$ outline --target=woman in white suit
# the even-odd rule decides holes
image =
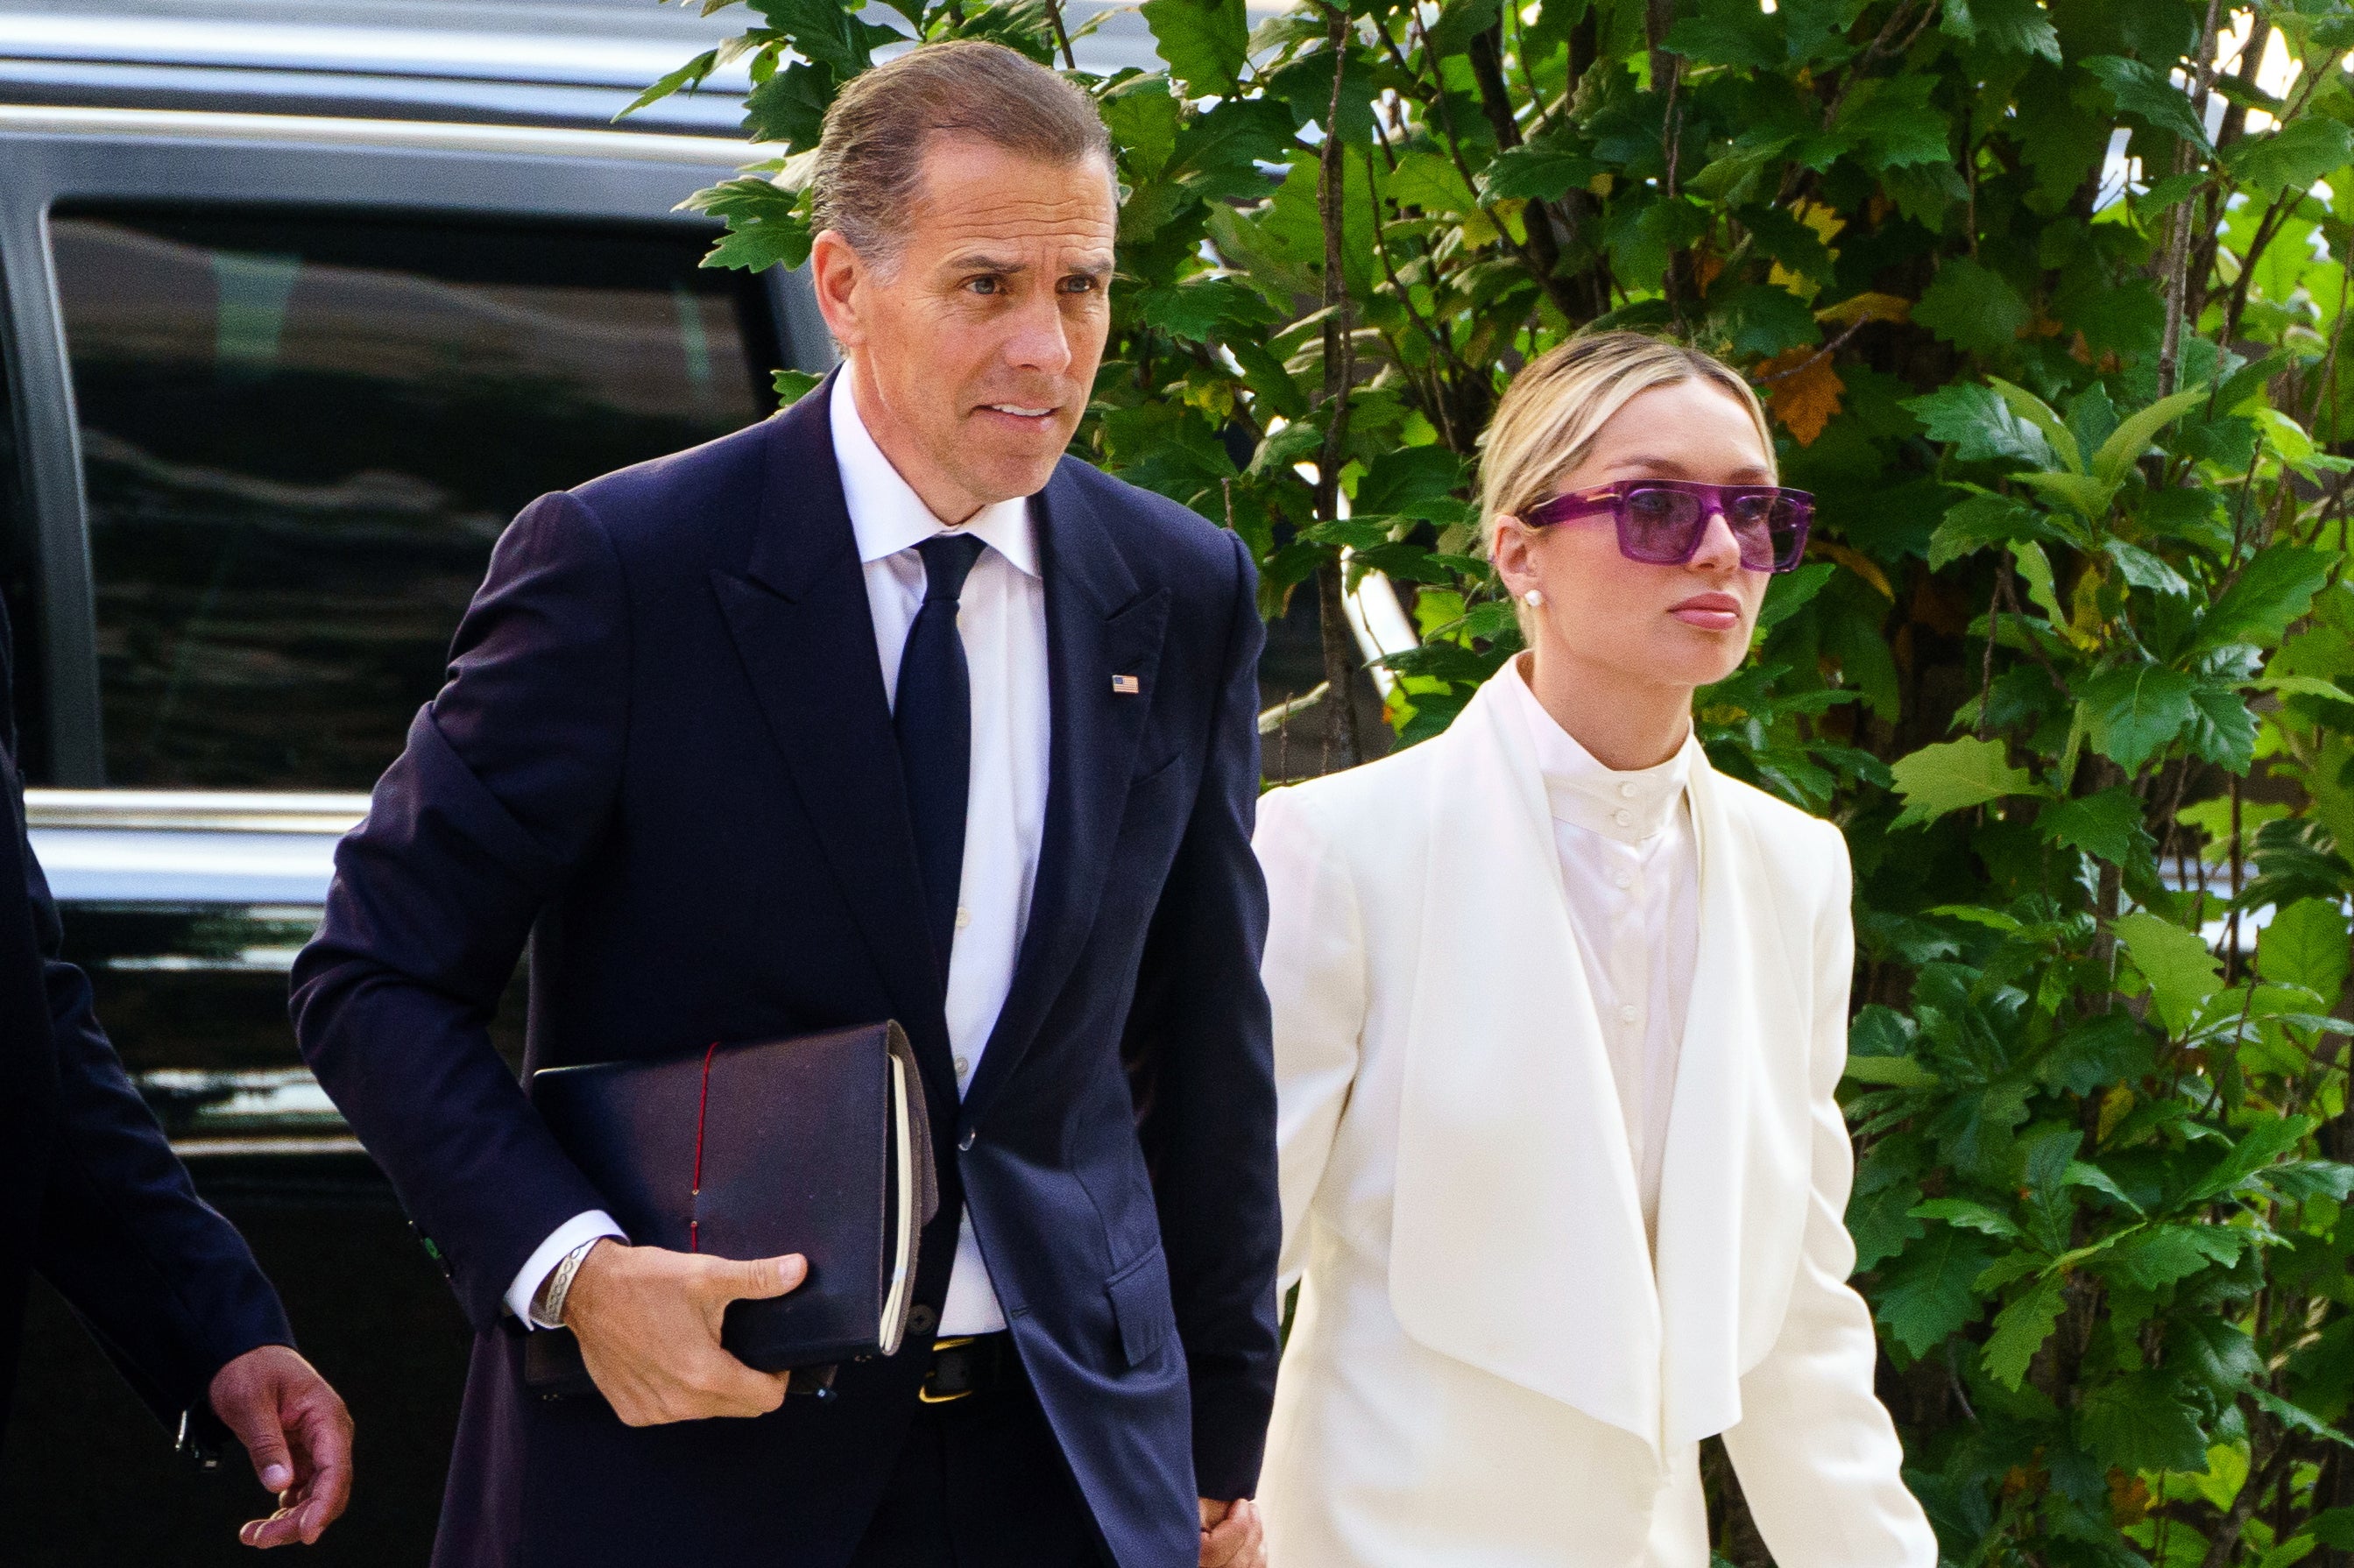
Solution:
[[[1711,1557],[1696,1446],[1719,1433],[1779,1568],[1935,1568],[1935,1540],[1900,1478],[1900,1443],[1873,1391],[1874,1338],[1842,1220],[1853,1160],[1834,1089],[1843,1069],[1851,953],[1849,861],[1840,830],[1713,770],[1691,734],[1691,695],[1740,664],[1771,572],[1797,564],[1811,502],[1776,486],[1772,443],[1756,399],[1738,376],[1704,355],[1630,334],[1573,340],[1530,365],[1507,391],[1487,436],[1482,497],[1492,561],[1522,609],[1529,649],[1486,683],[1444,735],[1377,763],[1267,795],[1256,839],[1272,897],[1264,972],[1275,1010],[1287,1278],[1303,1285],[1280,1376],[1261,1499],[1274,1568],[1705,1568]]]

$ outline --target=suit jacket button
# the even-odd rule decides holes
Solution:
[[[973,1130],[968,1130],[961,1139],[958,1146],[960,1151],[970,1151],[974,1146],[977,1139],[977,1132]]]
[[[910,1310],[907,1323],[907,1332],[920,1339],[932,1334],[938,1324],[937,1312],[928,1305],[918,1304]]]

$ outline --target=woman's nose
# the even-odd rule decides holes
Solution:
[[[1702,541],[1690,564],[1708,570],[1727,571],[1735,569],[1742,564],[1739,544],[1722,508],[1710,512]]]

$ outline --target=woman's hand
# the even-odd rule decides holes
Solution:
[[[1199,1500],[1202,1537],[1200,1554],[1200,1568],[1266,1568],[1267,1559],[1263,1525],[1254,1500],[1246,1498],[1229,1502],[1204,1498]]]

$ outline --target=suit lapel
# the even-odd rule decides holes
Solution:
[[[1655,1257],[1665,1338],[1663,1424],[1667,1442],[1682,1442],[1723,1430],[1741,1419],[1739,1379],[1766,1351],[1782,1318],[1807,1223],[1812,1154],[1807,1015],[1791,975],[1811,973],[1811,932],[1787,930],[1788,906],[1757,841],[1758,826],[1703,760],[1695,760],[1690,789],[1701,868],[1695,969],[1666,1138]]]
[[[1445,759],[1429,772],[1427,861],[1401,1089],[1390,1276],[1391,1302],[1405,1331],[1418,1342],[1656,1444],[1659,1439],[1660,1319],[1631,1156],[1599,1022],[1573,933],[1538,763],[1523,722],[1499,683],[1518,678],[1509,669],[1491,679],[1446,734],[1428,742]]]
[[[830,436],[828,382],[774,419],[758,531],[744,577],[714,571],[714,590],[802,808],[916,1045],[931,1103],[952,1107],[958,1097],[943,1022],[944,987],[922,918],[924,904],[905,788],[861,567]]]
[[[1084,947],[1110,866],[1144,722],[1151,702],[1168,610],[1167,591],[1143,592],[1115,543],[1108,523],[1067,471],[1067,459],[1034,502],[1047,619],[1050,714],[1049,782],[1044,834],[1030,912],[1010,990],[963,1107],[962,1127],[976,1128],[1024,1054]],[[1114,675],[1136,676],[1136,694],[1115,692]]]

